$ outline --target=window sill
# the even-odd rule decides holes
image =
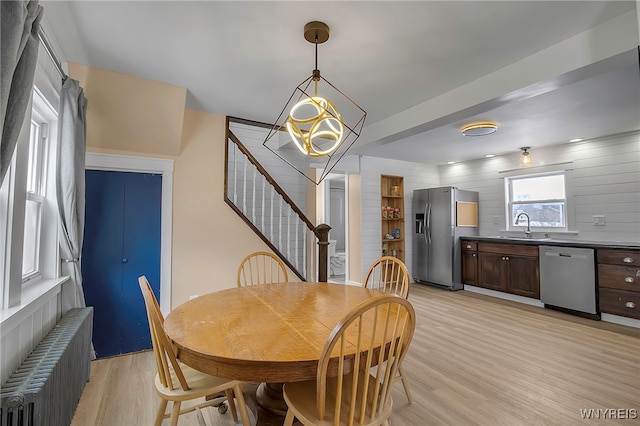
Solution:
[[[34,283],[23,286],[22,296],[20,305],[5,309],[0,309],[0,327],[2,330],[1,334],[5,335],[31,315],[44,304],[60,293],[62,284],[70,279],[66,276],[58,278],[42,280]]]

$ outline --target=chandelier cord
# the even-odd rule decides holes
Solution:
[[[314,96],[317,96],[318,89],[318,85],[319,77],[320,73],[318,69],[318,35],[316,32],[315,37],[315,68],[313,73],[314,77]]]

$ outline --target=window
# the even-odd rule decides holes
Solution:
[[[28,157],[25,214],[22,265],[22,276],[23,282],[40,275],[41,232],[43,220],[45,200],[46,176],[46,145],[48,124],[34,108],[30,129],[29,153]]]
[[[58,277],[57,212],[55,198],[55,161],[57,122],[57,112],[41,92],[34,87],[30,114],[25,119],[11,164],[0,189],[0,276],[1,280],[0,309],[15,306],[21,302],[22,286]]]
[[[508,225],[507,230],[528,225],[526,217],[521,216],[516,225],[515,218],[522,212],[526,213],[529,217],[531,228],[561,230],[567,228],[566,198],[565,191],[565,177],[564,172],[550,174],[521,176],[506,179],[508,203],[507,210]]]

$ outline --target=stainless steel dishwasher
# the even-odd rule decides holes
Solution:
[[[582,248],[540,245],[539,250],[540,274],[540,299],[546,306],[562,308],[584,313],[597,315],[595,275],[594,249]]]

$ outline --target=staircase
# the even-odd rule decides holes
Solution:
[[[287,265],[302,281],[327,281],[328,234],[330,227],[326,225],[315,226],[307,217],[298,205],[306,205],[307,179],[261,145],[272,125],[231,117],[227,117],[226,127],[225,174],[225,201]],[[282,185],[278,183],[274,177],[278,178]]]

